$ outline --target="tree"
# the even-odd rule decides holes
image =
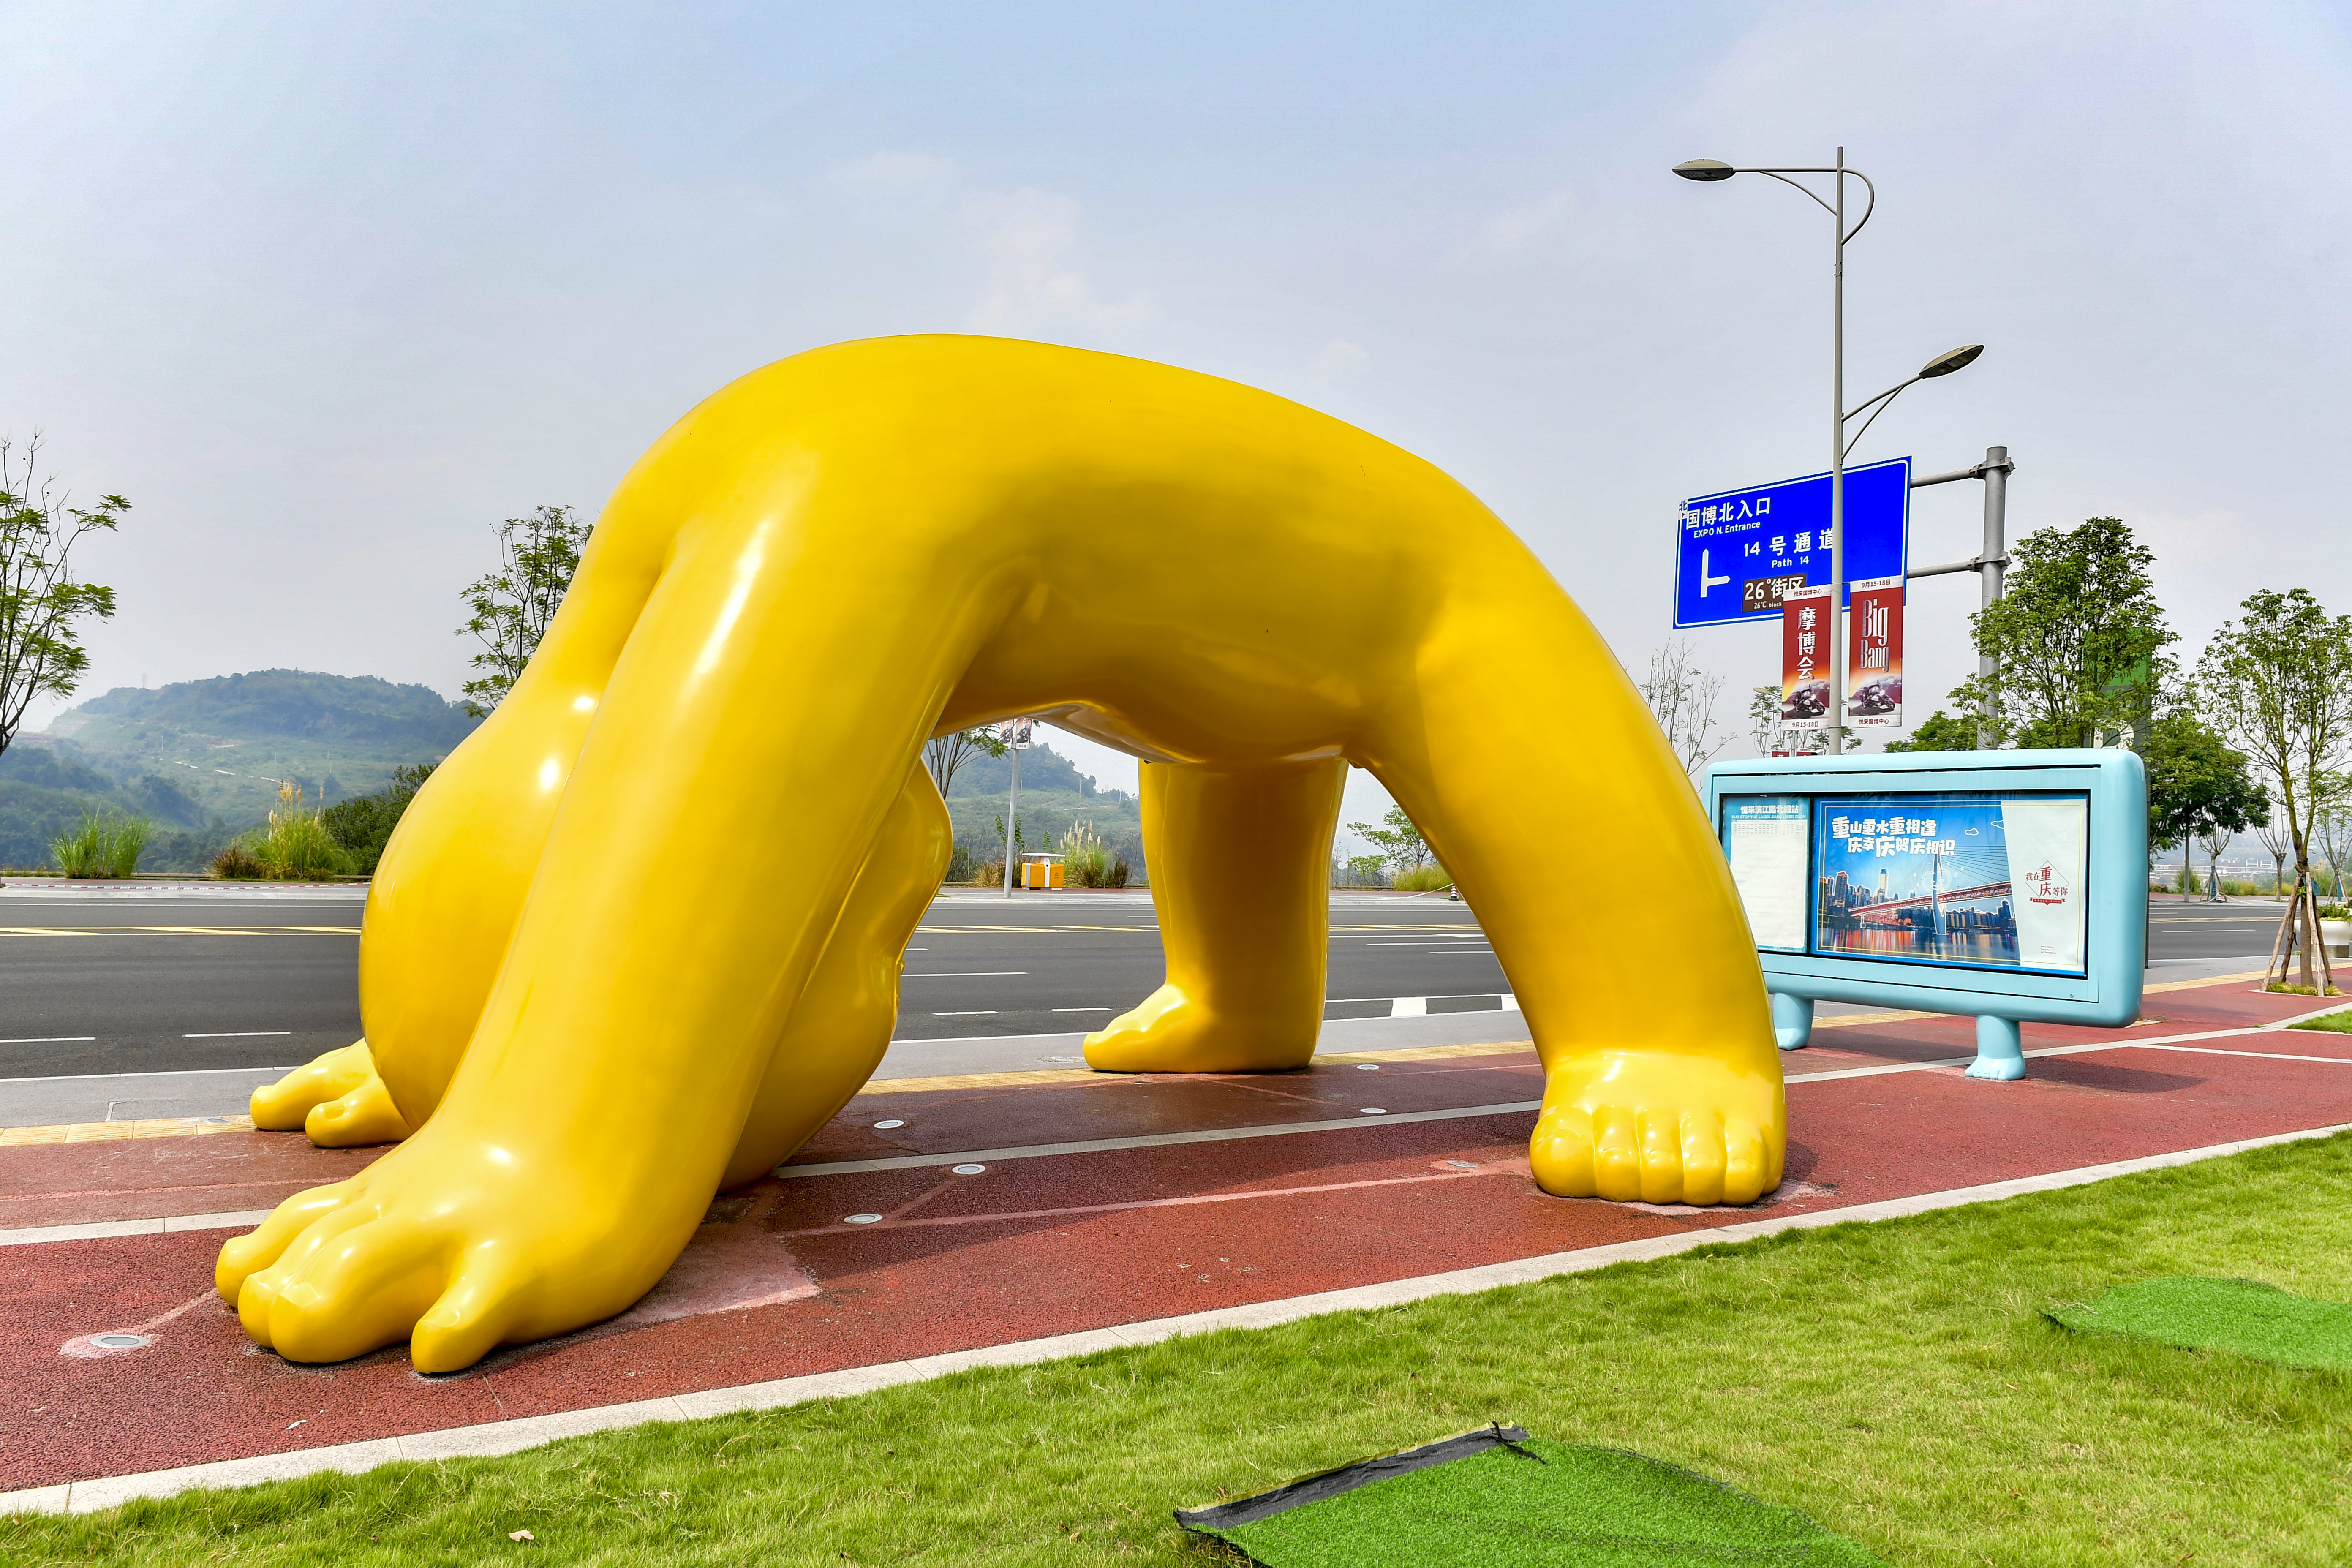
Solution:
[[[2043,528],[2014,545],[2003,597],[1971,617],[1978,652],[1996,659],[1999,674],[1990,682],[1974,677],[1950,694],[1964,709],[1988,715],[1989,743],[2006,739],[2029,747],[2095,745],[2103,731],[2145,731],[2165,668],[2160,654],[2177,637],[2165,625],[2147,570],[2155,558],[2120,519],[2094,518],[2073,529]]]
[[[2232,749],[2186,706],[2178,706],[2150,724],[2141,751],[2147,774],[2150,846],[2182,844],[2184,897],[2190,888],[2190,846],[2200,834],[2242,832],[2270,822],[2269,798],[2250,775],[2247,756]]]
[[[37,434],[17,458],[13,443],[0,438],[0,752],[4,754],[21,727],[28,707],[37,698],[70,696],[89,665],[76,626],[87,618],[110,619],[116,606],[111,587],[76,581],[70,561],[75,545],[95,531],[113,531],[131,503],[120,495],[106,494],[93,509],[74,508],[54,488],[54,480],[37,475],[39,439]]]
[[[1711,733],[1719,727],[1712,712],[1724,683],[1721,677],[1706,673],[1696,665],[1694,647],[1686,642],[1671,642],[1652,654],[1646,678],[1636,684],[1673,749],[1692,778],[1730,742],[1728,734],[1709,743]]]
[[[2283,816],[2274,803],[2267,803],[2266,820],[2256,830],[2258,838],[2274,859],[2274,890],[2283,897],[2287,890],[2284,872],[2284,864],[2292,850],[2292,842],[2284,824]]]
[[[2217,630],[2199,661],[2197,683],[2218,728],[2244,751],[2276,795],[2301,888],[2310,875],[2311,834],[2315,817],[2329,794],[2333,778],[2352,757],[2352,616],[2331,616],[2307,590],[2296,587],[2283,594],[2264,589],[2242,601],[2242,616]],[[2303,984],[2314,984],[2312,952],[2315,941],[2306,910],[2299,920]]]
[[[1782,695],[1781,688],[1777,685],[1753,687],[1748,711],[1750,738],[1759,756],[1767,755],[1779,737]]]
[[[1360,822],[1349,824],[1350,830],[1374,847],[1396,873],[1402,874],[1420,869],[1433,858],[1420,832],[1401,806],[1391,806],[1383,818],[1385,827]]]
[[[1908,741],[1891,741],[1883,748],[1889,753],[1926,752],[1972,751],[1977,749],[1977,725],[1972,718],[1954,719],[1939,709],[1916,727]]]
[[[2225,851],[2236,835],[2227,827],[2202,831],[2196,837],[2209,851],[2208,900],[2219,901],[2221,897],[2218,868],[2219,856]],[[2192,885],[2184,883],[2183,893],[2185,899],[2193,889]]]
[[[923,757],[943,800],[949,794],[953,778],[962,764],[975,755],[1003,756],[1009,748],[1007,742],[992,730],[973,727],[933,738],[925,743]]]
[[[562,602],[576,572],[592,524],[581,521],[569,506],[541,506],[526,518],[506,520],[493,528],[500,551],[500,569],[476,581],[462,595],[472,615],[457,635],[475,637],[484,647],[468,660],[483,676],[464,684],[465,708],[474,718],[485,718],[509,691],[529,662]]]
[[[2352,848],[2352,773],[2339,773],[2331,775],[2321,793],[2321,804],[2315,815],[2315,837],[2329,866],[2331,896],[2340,902],[2345,897],[2343,872],[2346,851]]]

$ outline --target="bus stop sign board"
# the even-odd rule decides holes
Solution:
[[[1683,503],[1678,517],[1675,627],[1683,628],[1780,618],[1782,595],[1790,588],[1832,582],[1829,474],[1822,473],[1764,486],[1693,498]],[[1906,458],[1845,469],[1844,512],[1848,532],[1844,574],[1848,582],[1906,574],[1910,459]]]

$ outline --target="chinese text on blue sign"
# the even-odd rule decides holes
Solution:
[[[1679,513],[1675,626],[1681,628],[1780,616],[1783,596],[1790,588],[1829,584],[1832,579],[1829,475],[1818,474],[1774,484],[1694,498],[1683,503]],[[1844,470],[1844,511],[1847,531],[1846,581],[1901,576],[1906,571],[1910,459],[1906,458]]]

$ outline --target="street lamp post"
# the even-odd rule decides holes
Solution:
[[[1692,160],[1675,166],[1676,175],[1700,183],[1718,183],[1742,173],[1762,174],[1792,186],[1823,207],[1833,219],[1833,282],[1831,526],[1832,597],[1831,751],[1842,752],[1847,664],[1846,588],[1843,476],[1847,454],[1877,416],[1902,391],[1917,381],[1947,375],[1969,364],[1982,353],[1982,344],[1964,346],[1929,362],[1919,373],[1848,412],[1843,404],[1843,250],[1874,213],[1874,186],[1864,174],[1845,165],[1842,145],[1832,166],[1738,167],[1712,159]],[[1864,213],[1850,230],[1846,226],[1845,180],[1850,175],[1864,182],[1868,197]],[[1828,201],[1790,174],[1832,173],[1833,191]],[[1850,442],[1844,433],[1849,420],[1875,405],[1875,409]]]

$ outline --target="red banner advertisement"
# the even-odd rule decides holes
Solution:
[[[1834,636],[1835,601],[1828,585],[1790,589],[1783,595],[1783,661],[1780,721],[1785,728],[1795,730],[1830,729],[1831,674]]]
[[[1905,584],[1901,576],[1856,581],[1850,585],[1849,656],[1846,686],[1846,724],[1856,728],[1897,727],[1902,723],[1902,672]]]

